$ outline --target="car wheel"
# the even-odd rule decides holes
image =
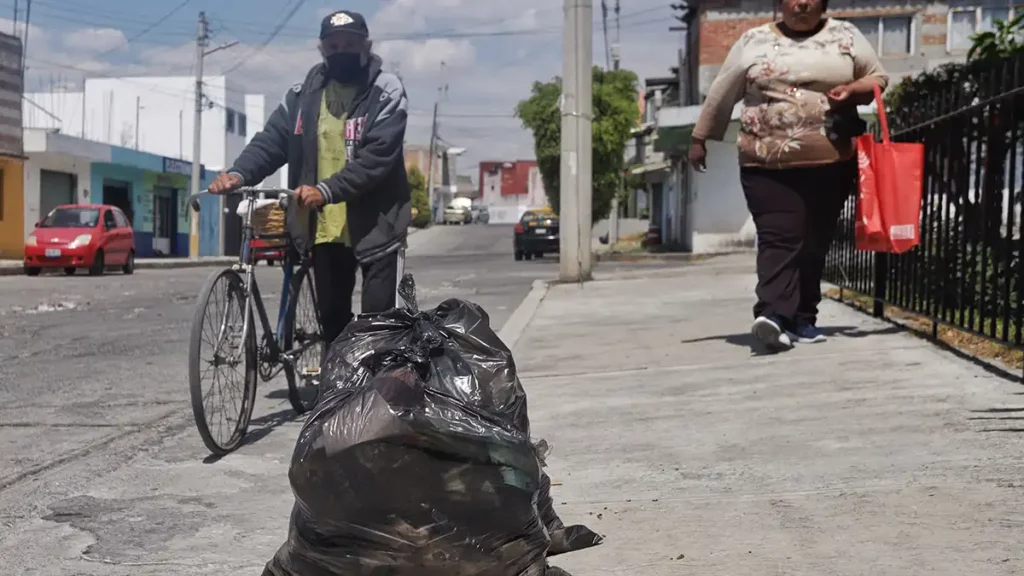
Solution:
[[[63,269],[63,271],[65,275],[70,276],[74,275],[76,271],[76,268],[72,267],[67,267]]]
[[[543,252],[535,252],[534,255],[537,259],[539,259],[543,258],[544,255]]]
[[[28,276],[38,276],[41,272],[41,268],[35,267],[24,267],[24,273]]]
[[[122,272],[126,275],[130,275],[134,273],[135,269],[135,260],[134,251],[130,251],[126,262],[122,268]]]
[[[514,253],[514,257],[515,261],[522,261],[523,259],[523,252],[519,251],[515,251]]]
[[[533,253],[531,252],[526,252],[525,255],[525,259],[528,260],[532,260],[533,258]]]
[[[89,275],[96,276],[102,275],[105,270],[105,263],[104,254],[102,250],[97,250],[94,260],[93,265],[89,269]]]
[[[271,267],[272,267],[275,265],[275,261],[271,259],[266,261],[268,266]]]

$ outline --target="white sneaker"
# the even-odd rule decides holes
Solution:
[[[771,318],[761,316],[757,318],[752,325],[751,332],[757,339],[770,349],[775,350],[782,350],[792,348],[793,344],[790,338],[782,329],[779,322]]]

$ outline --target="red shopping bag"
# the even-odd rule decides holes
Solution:
[[[857,250],[897,253],[905,252],[920,244],[920,219],[923,183],[924,145],[917,143],[892,143],[880,89],[876,84],[874,89],[883,142],[876,142],[871,134],[859,136],[856,140],[859,170],[859,181],[855,228],[855,245]]]

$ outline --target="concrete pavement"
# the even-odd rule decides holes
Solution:
[[[211,269],[143,270],[133,276],[0,278],[0,574],[35,575],[181,575],[252,576],[284,540],[292,501],[287,476],[289,460],[299,428],[285,397],[283,379],[260,385],[254,418],[245,447],[220,461],[211,461],[195,430],[188,402],[186,367],[188,336],[197,293]],[[503,326],[537,279],[554,277],[558,266],[553,260],[513,262],[511,227],[474,227],[446,228],[410,243],[408,266],[417,279],[421,304],[430,307],[449,297],[467,298],[486,307],[494,327]],[[258,272],[268,304],[277,300],[280,270],[260,265]]]
[[[551,286],[533,280],[555,276],[554,262],[512,263],[506,231],[461,226],[419,246],[410,258],[426,306],[452,295],[481,302],[516,345],[516,361],[528,392],[533,432],[554,446],[548,464],[557,508],[567,523],[584,522],[607,537],[600,547],[556,559],[555,563],[578,575],[883,575],[998,576],[1024,573],[1024,544],[1020,544],[1021,506],[1021,388],[836,303],[824,303],[822,322],[833,339],[776,356],[761,355],[747,334],[754,268],[749,256],[727,256],[677,267],[649,264],[598,267],[593,284]],[[286,473],[299,423],[294,421],[279,382],[262,386],[248,444],[219,462],[208,459],[188,414],[183,355],[190,303],[160,304],[196,291],[204,274],[153,270],[136,276],[100,278],[84,304],[53,310],[18,306],[55,279],[0,279],[0,325],[7,333],[0,343],[0,466],[0,563],[20,576],[256,575],[285,537],[292,500]],[[36,471],[12,481],[6,472],[33,466]],[[149,279],[153,283],[131,289],[119,283]],[[522,310],[509,309],[525,297]]]
[[[514,352],[528,393],[533,433],[552,444],[548,473],[562,484],[553,494],[566,523],[584,522],[607,537],[603,546],[556,560],[572,574],[745,576],[784,575],[996,576],[1023,573],[1021,458],[1022,389],[911,336],[833,302],[824,302],[822,321],[832,340],[774,356],[762,355],[748,334],[754,265],[749,256],[729,256],[657,272],[597,275],[598,281],[583,286],[559,284],[528,300],[540,301]]]

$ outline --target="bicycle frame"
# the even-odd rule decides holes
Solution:
[[[282,264],[283,274],[281,297],[279,305],[276,330],[272,329],[269,317],[256,278],[251,243],[255,236],[252,221],[255,196],[261,192],[291,193],[286,190],[263,190],[251,188],[242,188],[242,195],[247,204],[246,214],[243,220],[241,249],[238,262],[231,267],[237,272],[244,272],[243,289],[245,294],[244,319],[241,341],[245,342],[254,326],[254,321],[257,317],[265,335],[271,335],[266,339],[271,357],[278,361],[293,363],[298,356],[315,344],[305,344],[301,348],[290,350],[283,350],[283,342],[288,302],[291,295],[291,284],[296,263],[295,251],[290,248]],[[226,331],[228,309],[226,309],[218,338],[218,349]],[[242,354],[240,349],[236,354]],[[280,365],[274,373],[280,370]]]

